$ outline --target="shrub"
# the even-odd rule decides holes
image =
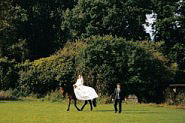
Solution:
[[[38,94],[38,96],[42,96],[53,90],[57,89],[60,85],[62,83],[73,82],[76,76],[75,64],[75,60],[76,56],[85,45],[85,43],[77,41],[76,43],[71,43],[67,44],[63,50],[61,50],[54,55],[51,56],[47,58],[43,58],[32,62],[26,62],[20,66],[20,70],[21,69],[19,73],[20,77],[19,82],[20,85],[19,90],[24,93],[23,97],[24,96],[31,94],[31,93]]]
[[[56,91],[52,91],[46,95],[45,99],[52,102],[61,102],[63,97],[62,96],[61,91],[59,90],[54,90]]]
[[[9,59],[5,57],[6,58],[0,58],[0,90],[7,90],[11,88],[13,89],[17,87],[18,73],[17,67],[16,66],[16,62],[13,60],[9,60]]]
[[[82,39],[72,43],[67,44],[63,49],[59,51],[55,54],[47,58],[43,58],[32,62],[26,62],[20,66],[21,71],[19,72],[20,76],[19,83],[20,84],[19,89],[23,94],[27,95],[31,93],[38,94],[38,96],[42,96],[58,88],[61,83],[72,83],[76,81],[77,74],[83,74],[85,80],[85,84],[94,87],[98,92],[100,96],[105,95],[110,96],[112,93],[117,82],[122,84],[124,88],[124,92],[125,96],[131,94],[135,94],[138,98],[139,102],[161,102],[163,99],[163,92],[164,88],[168,85],[171,80],[173,76],[173,72],[169,66],[168,61],[160,51],[160,43],[140,42],[133,42],[127,41],[122,38],[114,38],[111,36],[94,36],[86,39]]]
[[[184,81],[185,79],[185,45],[183,44],[178,43],[174,45],[170,50],[167,55],[168,55],[168,57],[170,60],[170,62],[175,63],[176,63],[176,71],[175,82],[173,83],[185,83]]]
[[[184,87],[175,87],[177,88],[168,87],[167,90],[166,88],[164,92],[165,96],[165,102],[168,104],[173,105],[171,104],[180,105],[184,105],[185,103],[185,91]],[[176,92],[174,92],[173,88],[174,90],[175,88]]]
[[[77,70],[83,72],[86,83],[90,85],[95,87],[99,93],[109,95],[113,92],[115,84],[119,82],[124,86],[125,95],[132,94],[132,93],[137,95],[140,101],[148,102],[157,101],[162,101],[163,95],[162,96],[163,89],[167,86],[169,81],[170,81],[173,74],[170,69],[167,65],[166,58],[158,51],[147,50],[143,47],[141,43],[137,43],[129,42],[124,39],[120,38],[114,38],[110,36],[101,37],[97,36],[86,39],[88,45],[80,55],[79,54],[77,65],[78,65]]]
[[[10,89],[5,91],[0,91],[0,100],[17,100],[17,98],[14,94],[14,91]]]

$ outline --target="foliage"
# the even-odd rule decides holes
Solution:
[[[19,0],[4,0],[0,2],[1,11],[0,9],[1,16],[0,23],[0,55],[15,59],[19,62],[22,62],[28,59],[30,60],[34,60],[39,58],[48,56],[55,52],[60,48],[63,47],[66,41],[65,31],[60,30],[60,25],[62,21],[62,12],[68,8],[70,9],[74,6],[75,2],[72,0],[48,0],[50,1],[34,0],[21,1]]]
[[[98,35],[102,36],[107,35],[111,35],[114,37],[121,37],[127,40],[137,41],[139,46],[140,45],[147,50],[157,50],[156,43],[152,44],[146,43],[140,43],[138,40],[148,39],[148,35],[145,30],[143,24],[147,25],[146,20],[146,14],[150,14],[153,13],[157,17],[155,22],[153,24],[155,39],[157,41],[164,40],[162,51],[156,52],[152,52],[154,57],[156,54],[157,59],[166,60],[161,57],[161,52],[169,56],[169,63],[173,66],[178,66],[181,72],[178,71],[177,75],[184,73],[182,68],[183,64],[183,60],[179,59],[175,60],[171,59],[171,54],[179,54],[179,51],[173,49],[179,45],[184,44],[185,36],[185,8],[185,1],[181,0],[166,1],[162,0],[90,0],[48,0],[50,1],[34,0],[21,1],[19,0],[2,0],[0,4],[0,57],[8,57],[8,59],[14,59],[20,63],[28,60],[32,61],[41,58],[49,56],[65,46],[66,42],[74,41],[73,39],[90,37],[94,35]]]
[[[77,73],[85,72],[87,80],[87,84],[95,87],[102,93],[110,94],[115,83],[122,82],[128,90],[124,90],[130,93],[135,93],[139,96],[141,100],[153,100],[161,94],[157,94],[157,89],[162,90],[166,86],[167,82],[184,83],[185,69],[185,48],[184,44],[185,38],[185,0],[179,0],[168,1],[164,0],[50,0],[46,1],[40,0],[1,0],[0,5],[0,89],[5,90],[10,88],[14,89],[17,95],[27,95],[31,93],[35,93],[43,95],[59,87],[62,82],[74,82]],[[143,41],[149,39],[149,36],[144,28],[143,24],[147,25],[146,20],[146,15],[151,13],[156,16],[156,20],[153,24],[155,42]],[[74,39],[80,39],[76,43]],[[104,35],[113,35],[111,37]],[[134,92],[132,88],[136,88]],[[104,37],[94,36],[99,35]]]
[[[78,38],[82,35],[86,37],[88,37],[94,35],[111,35],[125,38],[128,40],[140,40],[144,39],[150,35],[147,35],[143,26],[145,22],[146,18],[146,14],[151,12],[150,8],[152,3],[150,0],[142,0],[138,1],[134,0],[120,0],[122,1],[114,0],[92,0],[78,0],[78,2],[76,6],[71,10],[66,10],[64,14],[64,20],[61,26],[63,30],[64,29],[69,30],[69,38]]]
[[[36,60],[32,62],[28,61],[18,65],[19,71],[19,78],[17,88],[18,95],[26,96],[33,93],[37,95],[38,97],[43,96],[56,89],[59,88],[62,83],[75,83],[77,74],[83,74],[85,80],[85,84],[95,87],[100,95],[106,95],[110,96],[115,87],[116,83],[120,82],[123,86],[125,96],[129,94],[133,94],[137,95],[140,102],[161,102],[163,98],[163,91],[166,86],[172,81],[174,73],[168,60],[161,52],[163,42],[156,42],[158,43],[144,41],[140,42],[136,42],[128,41],[122,38],[114,38],[111,36],[94,36],[84,39],[76,40],[76,42],[66,44],[64,48],[60,50],[53,55],[49,57]]]
[[[11,89],[4,91],[0,91],[0,100],[18,100],[16,96],[14,95],[14,91]]]
[[[135,94],[139,97],[139,101],[149,102],[154,101],[162,101],[162,93],[163,89],[167,86],[172,79],[173,75],[172,71],[168,65],[168,61],[160,51],[162,43],[136,42],[129,42],[122,38],[114,38],[111,36],[106,36],[102,37],[98,36],[95,36],[85,39],[78,40],[74,43],[70,43],[66,45],[63,49],[59,51],[55,54],[49,57],[40,59],[33,62],[26,62],[20,66],[21,71],[19,72],[20,76],[19,83],[20,91],[29,94],[34,93],[41,96],[46,94],[51,91],[57,89],[61,83],[71,83],[75,82],[77,74],[83,74],[85,80],[85,84],[95,87],[100,95],[111,95],[117,82],[121,82],[124,86],[125,96],[129,94]]]
[[[13,6],[13,1],[11,0],[4,0],[0,2],[0,23],[0,56],[7,57],[12,59],[16,59],[18,61],[25,60],[27,57],[27,50],[24,48],[26,48],[25,39],[23,38],[18,38],[18,34],[17,27],[21,26],[20,25],[20,23],[24,23],[27,19],[27,17],[25,11],[18,5]]]
[[[25,95],[27,95],[33,93],[38,94],[38,96],[41,96],[46,94],[59,87],[61,83],[73,82],[75,77],[76,77],[75,62],[75,57],[82,48],[86,46],[83,42],[76,41],[78,42],[71,44],[72,43],[67,44],[65,48],[64,49],[49,57],[40,59],[33,62],[26,62],[20,66],[21,71],[19,73],[20,77],[19,81],[20,87],[20,91],[25,93]]]
[[[169,87],[164,91],[165,93],[165,102],[170,105],[184,105],[185,103],[185,92],[184,87],[176,87],[176,89],[175,87],[176,91],[175,93],[173,89],[175,89],[171,87]]]
[[[45,99],[52,102],[61,102],[63,98],[61,92],[61,90],[54,90],[56,91],[51,91],[50,93],[46,95]]]
[[[165,40],[166,46],[168,48],[170,48],[177,43],[183,43],[184,45],[185,34],[185,30],[184,32],[185,26],[185,10],[185,1],[181,0],[166,1],[160,0],[152,0],[156,2],[154,2],[154,11],[157,15],[157,20],[154,26],[155,26],[156,30],[156,40]]]
[[[181,70],[185,70],[185,63],[184,65],[185,61],[185,45],[180,43],[178,43],[174,45],[171,49],[168,54],[168,57],[171,59],[169,60],[178,64],[178,68]]]
[[[173,73],[167,65],[166,59],[162,54],[155,50],[154,51],[150,50],[146,50],[147,45],[143,46],[143,44],[138,45],[139,43],[128,42],[124,39],[120,38],[114,38],[109,36],[101,37],[95,37],[87,38],[86,42],[88,42],[87,48],[81,53],[78,59],[78,65],[77,70],[82,72],[85,77],[87,85],[88,84],[95,87],[100,93],[105,94],[111,94],[114,89],[115,84],[119,82],[123,84],[125,89],[125,94],[136,94],[138,97],[140,102],[142,101],[146,102],[155,101],[162,101],[162,91],[169,83],[172,79]]]
[[[185,45],[180,43],[178,43],[174,45],[170,50],[167,55],[168,55],[168,57],[170,60],[170,62],[176,63],[176,75],[174,80],[176,81],[173,83],[185,83],[185,63],[184,65],[185,61]]]
[[[9,60],[9,59],[5,57],[6,58],[0,58],[0,90],[7,90],[11,88],[13,89],[17,87],[18,73],[18,71],[16,67],[16,62],[13,60]]]

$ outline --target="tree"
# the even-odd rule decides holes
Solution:
[[[185,83],[184,81],[185,79],[185,63],[184,65],[185,61],[185,45],[180,43],[178,43],[174,45],[170,50],[168,54],[168,58],[170,59],[170,62],[175,63],[176,67],[176,75],[174,80],[175,80],[174,82],[179,84],[180,83]]]
[[[149,44],[148,42],[142,43],[144,42],[133,42],[120,38],[114,38],[110,36],[101,37],[95,36],[87,39],[86,38],[87,46],[81,53],[77,58],[77,71],[83,73],[86,83],[96,88],[99,93],[104,94],[111,94],[117,82],[119,82],[124,85],[124,90],[125,95],[132,94],[136,94],[140,101],[147,102],[160,102],[164,99],[163,96],[163,92],[164,88],[168,86],[171,81],[173,77],[173,73],[167,64],[168,62],[161,52],[155,49],[155,48],[159,47],[157,43]],[[151,45],[157,45],[155,47]]]
[[[36,60],[32,62],[27,61],[20,65],[19,70],[20,68],[19,74],[20,78],[18,82],[19,82],[19,87],[17,88],[23,96],[26,96],[30,94],[30,93],[34,93],[39,95],[42,96],[53,90],[58,89],[61,85],[63,83],[68,84],[76,81],[76,75],[77,75],[75,67],[76,66],[75,61],[76,57],[79,53],[83,49],[86,47],[86,43],[85,43],[81,41],[78,41],[74,43],[67,43],[63,49],[58,51],[57,53],[51,56],[46,58],[42,58],[38,60]]]
[[[20,26],[20,23],[26,21],[27,17],[24,10],[19,7],[21,6],[15,5],[14,5],[12,0],[4,0],[0,2],[0,9],[1,7],[0,14],[1,12],[0,19],[0,55],[1,57],[5,56],[12,59],[17,59],[15,60],[20,61],[25,60],[27,53],[26,55],[26,51],[25,40],[18,37],[17,26]]]
[[[72,0],[71,1],[65,0],[45,0],[47,1],[39,0],[29,0],[25,1],[15,0],[3,0],[0,4],[1,8],[0,33],[0,52],[1,56],[5,56],[12,59],[16,59],[19,62],[24,61],[28,59],[32,60],[48,56],[53,53],[60,48],[66,43],[65,36],[65,31],[62,31],[60,27],[62,20],[63,11],[68,8],[70,9],[74,6],[75,2]]]
[[[150,9],[151,5],[151,1],[145,0],[92,0],[78,0],[78,2],[76,6],[71,10],[67,10],[64,14],[64,20],[61,26],[62,30],[68,30],[69,34],[69,35],[72,39],[82,37],[80,36],[88,37],[92,35],[105,35],[110,34],[114,36],[123,37],[129,40],[133,39],[134,40],[140,40],[144,39],[149,36],[145,31],[143,25],[145,22],[147,13],[151,13]]]
[[[185,71],[184,60],[184,54],[185,34],[185,1],[183,0],[166,1],[158,0],[153,0],[155,6],[154,7],[154,11],[157,15],[157,20],[155,24],[154,25],[156,29],[156,35],[155,37],[156,41],[163,40],[165,41],[164,54],[166,54],[170,60],[168,61],[171,63],[175,63],[174,65],[176,73],[176,75],[174,79],[175,81],[175,83],[182,83],[184,80],[184,76],[185,74],[184,69]]]
[[[183,43],[184,45],[185,35],[185,17],[184,15],[185,1],[173,0],[175,1],[158,1],[154,0],[154,11],[157,15],[157,20],[155,25],[156,31],[156,40],[165,40],[166,44],[167,47],[170,48],[177,43]]]
[[[20,5],[22,9],[26,10],[27,17],[27,21],[23,22],[20,27],[16,27],[18,28],[18,32],[20,37],[27,40],[28,47],[29,53],[29,59],[33,60],[38,58],[45,57],[55,52],[55,51],[63,46],[65,42],[64,37],[64,33],[60,28],[60,24],[62,20],[62,14],[64,10],[68,8],[71,9],[73,6],[75,2],[72,0],[71,1],[65,0],[45,0],[47,1],[39,0],[32,0],[24,1],[14,0],[16,4]]]
[[[15,60],[10,60],[5,57],[4,58],[0,58],[0,90],[2,90],[15,89],[18,85],[17,81],[19,77],[18,75],[18,71],[16,67],[16,63]]]

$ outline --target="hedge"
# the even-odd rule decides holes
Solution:
[[[13,60],[9,60],[9,59],[5,57],[1,57],[0,60],[0,90],[7,90],[11,88],[13,89],[16,88],[18,84],[17,81],[19,77],[18,75],[18,71],[16,65],[17,63]]]
[[[163,91],[172,79],[174,74],[168,63],[168,59],[160,52],[160,43],[153,43],[145,41],[141,42],[135,42],[127,41],[122,38],[115,38],[111,36],[93,36],[86,39],[80,39],[74,42],[68,44],[62,49],[53,55],[47,58],[44,58],[30,62],[28,61],[20,65],[20,69],[19,90],[26,95],[33,93],[40,95],[45,95],[55,89],[59,88],[62,83],[70,84],[75,82],[78,74],[83,74],[85,80],[85,84],[94,87],[100,95],[110,95],[113,91],[115,86],[118,82],[122,84],[124,89],[125,97],[129,94],[136,94],[138,97],[140,102],[161,102],[163,99]]]

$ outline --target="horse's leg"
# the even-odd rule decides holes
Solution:
[[[92,102],[94,107],[96,107],[97,106],[96,101],[96,99],[93,99]]]
[[[82,111],[88,102],[86,99],[85,102],[81,109],[81,111]]]
[[[93,110],[92,101],[90,99],[89,101],[91,112]]]
[[[71,110],[70,109],[71,99],[69,98],[68,108],[67,111]]]
[[[82,111],[77,107],[77,101],[78,100],[74,99],[74,105],[78,111]]]

